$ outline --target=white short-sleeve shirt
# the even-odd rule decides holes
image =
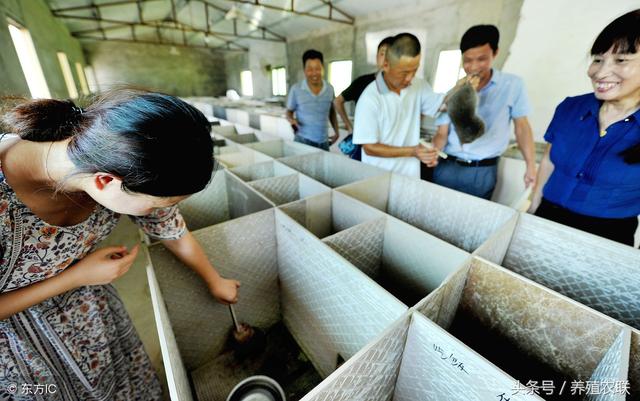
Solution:
[[[434,93],[428,83],[422,79],[414,79],[409,87],[402,90],[399,95],[389,90],[384,80],[382,71],[376,75],[376,80],[367,86],[356,105],[353,136],[353,142],[357,144],[367,144],[380,143],[386,145],[399,147],[408,146],[415,146],[419,143],[420,123],[421,114],[434,116],[443,101],[444,94]],[[414,177],[420,177],[420,161],[414,157],[386,158],[367,155],[363,149],[362,154],[362,161],[396,173]]]

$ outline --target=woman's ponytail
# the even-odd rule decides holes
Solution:
[[[39,99],[25,102],[14,107],[2,115],[3,130],[18,135],[23,139],[30,141],[37,142],[60,141],[72,136],[82,128],[84,117],[82,109],[69,100]]]
[[[6,100],[0,104],[0,114],[5,127],[0,127],[0,131],[14,133],[26,140],[38,142],[58,141],[70,138],[66,153],[75,168],[68,176],[80,174],[108,173],[120,178],[123,190],[159,197],[185,196],[200,192],[209,182],[214,170],[213,147],[210,123],[204,115],[194,107],[173,96],[130,88],[118,88],[105,92],[94,98],[87,99],[86,112],[67,100],[35,100],[9,104]]]

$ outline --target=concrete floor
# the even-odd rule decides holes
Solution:
[[[114,285],[119,293],[157,373],[163,387],[165,401],[169,400],[169,396],[164,368],[151,300],[146,271],[147,262],[141,252],[129,272],[115,282]],[[102,242],[100,246],[117,245],[125,244],[129,248],[140,242],[140,235],[137,227],[128,217],[122,217],[112,234]]]

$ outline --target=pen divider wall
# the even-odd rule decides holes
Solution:
[[[609,380],[623,381],[627,379],[627,367],[629,362],[631,331],[627,326],[538,284],[481,258],[473,257],[467,270],[463,268],[446,279],[443,284],[412,309],[421,312],[500,368],[521,382],[551,380],[557,385],[561,383],[571,385],[572,381],[588,381],[594,377],[605,377]],[[544,399],[564,399],[548,396]]]
[[[269,178],[253,181],[247,184],[260,193],[276,205],[281,205],[303,199],[320,193],[332,191],[330,188],[314,180],[299,173],[295,174]]]
[[[210,182],[205,189],[189,197],[178,204],[187,226],[191,230],[195,230],[273,207],[272,203],[262,195],[227,170],[218,170],[214,174]]]
[[[334,188],[371,177],[389,174],[388,172],[374,166],[352,160],[342,155],[333,154],[329,152],[320,152],[303,155],[285,157],[278,160],[292,168],[332,188]]]
[[[268,141],[251,143],[246,145],[248,147],[254,150],[265,154],[275,159],[292,156],[321,152],[323,150],[307,145],[291,141],[287,141],[280,139]]]
[[[507,207],[427,182],[392,173],[389,177],[376,177],[340,187],[336,190],[359,200],[468,252],[473,252],[477,249],[518,212]]]
[[[241,179],[246,182],[254,181],[262,179],[276,177],[286,175],[296,174],[297,171],[275,160],[272,160],[263,162],[231,168],[230,171]]]

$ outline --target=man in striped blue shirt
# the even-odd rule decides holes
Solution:
[[[338,139],[339,133],[336,113],[333,106],[334,90],[332,86],[323,79],[324,70],[322,53],[315,50],[307,50],[303,55],[303,62],[305,79],[291,87],[287,101],[287,118],[295,133],[295,141],[329,151],[329,146]],[[334,131],[334,135],[328,137],[328,119]]]

